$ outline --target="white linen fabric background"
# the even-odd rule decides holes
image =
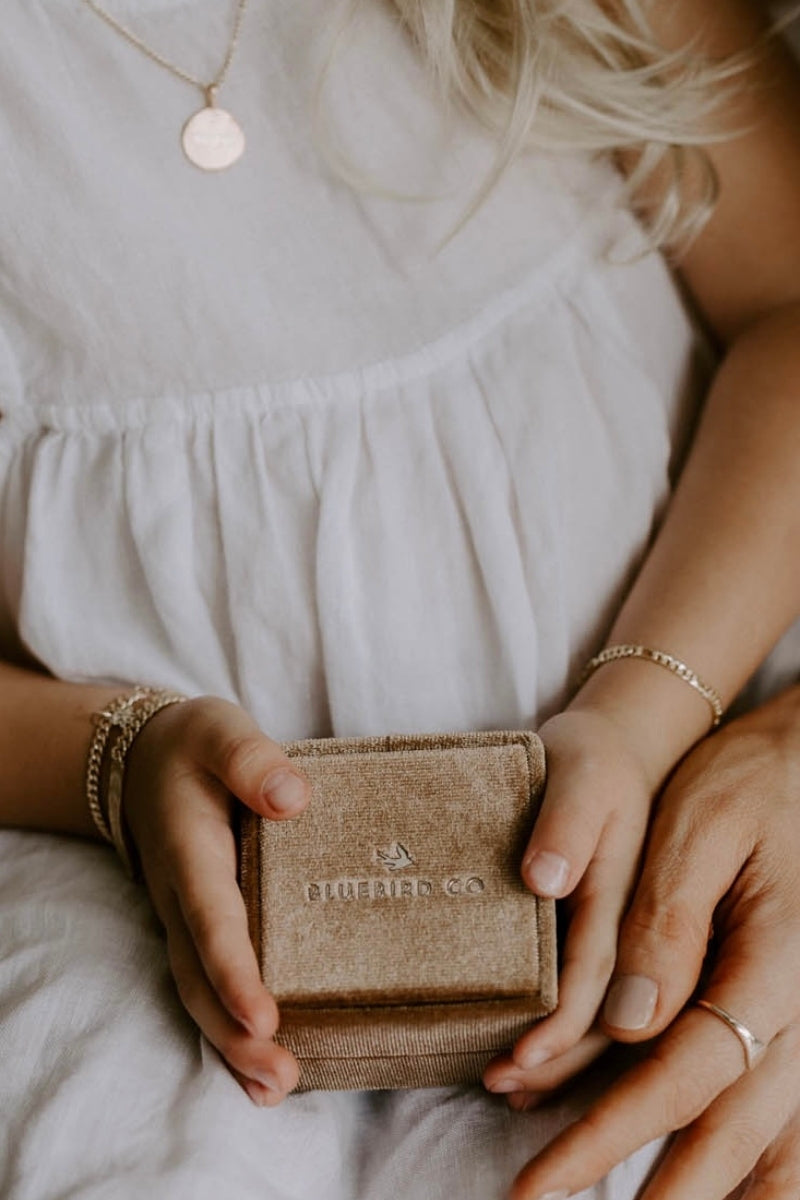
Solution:
[[[609,168],[574,158],[531,156],[511,169],[476,215],[444,245],[492,159],[491,142],[465,118],[442,112],[388,5],[373,0],[334,64],[321,102],[327,136],[383,189],[353,190],[332,172],[312,134],[312,95],[339,7],[328,0],[252,0],[235,64],[219,100],[243,122],[249,149],[231,172],[205,177],[181,158],[178,134],[200,97],[123,41],[78,0],[5,0],[0,48],[0,229],[0,629],[7,645],[19,640],[57,677],[146,682],[238,700],[274,738],[534,726],[563,703],[578,666],[599,642],[645,548],[692,416],[700,356],[692,324],[659,257],[616,265],[607,251],[637,234],[615,205],[619,185]],[[496,1200],[519,1166],[581,1108],[581,1091],[535,1114],[518,1115],[476,1090],[297,1096],[275,1111],[255,1110],[178,1005],[149,903],[100,846],[12,831],[0,835],[0,1192],[6,1200],[129,1198],[268,1200]],[[108,0],[108,9],[175,62],[211,78],[227,40],[233,4],[217,0]],[[631,1200],[659,1148],[649,1147],[588,1194],[594,1200]]]

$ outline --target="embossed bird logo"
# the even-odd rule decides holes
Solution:
[[[376,847],[376,856],[379,862],[391,871],[396,871],[401,870],[413,865],[414,860],[405,846],[398,842],[394,842],[388,850],[382,850]]]

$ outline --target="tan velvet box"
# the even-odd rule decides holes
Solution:
[[[285,747],[312,782],[312,801],[299,819],[270,823],[243,809],[240,832],[240,880],[262,976],[279,1003],[281,1024],[277,1040],[292,1050],[301,1065],[300,1089],[397,1088],[478,1082],[487,1062],[557,1003],[557,978],[554,904],[532,896],[520,881],[519,866],[544,782],[544,751],[537,736],[527,731],[304,741]]]

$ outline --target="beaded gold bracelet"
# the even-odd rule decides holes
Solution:
[[[97,715],[97,724],[88,755],[86,778],[86,792],[89,809],[96,827],[103,839],[113,845],[127,872],[132,878],[135,874],[132,856],[125,836],[122,815],[124,777],[128,754],[135,739],[149,721],[165,707],[186,701],[185,695],[167,690],[137,687],[134,691],[119,697]],[[99,783],[102,766],[109,742],[116,731],[116,737],[110,749],[107,795],[107,817],[103,812]]]
[[[587,679],[600,667],[608,663],[627,658],[638,658],[652,662],[668,670],[688,684],[704,698],[712,710],[712,729],[720,724],[724,710],[722,700],[717,690],[701,680],[691,668],[669,653],[636,644],[618,644],[608,647],[589,660],[580,676],[579,686],[583,686]]]

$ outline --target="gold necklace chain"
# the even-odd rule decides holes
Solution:
[[[249,0],[239,0],[229,43],[221,67],[213,79],[208,84],[172,62],[148,45],[130,28],[117,20],[104,8],[94,0],[85,0],[86,4],[103,20],[131,44],[153,61],[184,81],[200,88],[205,96],[210,92],[217,92],[226,78],[238,45],[243,20]]]
[[[150,46],[126,25],[119,21],[95,0],[84,0],[88,7],[110,27],[141,53],[176,77],[200,89],[205,99],[205,107],[191,116],[184,126],[181,139],[184,152],[191,163],[204,170],[217,171],[231,166],[244,152],[245,140],[241,127],[231,114],[216,105],[216,96],[227,76],[239,42],[243,19],[250,0],[238,0],[232,31],[224,58],[218,71],[210,82],[206,82],[171,61]]]

